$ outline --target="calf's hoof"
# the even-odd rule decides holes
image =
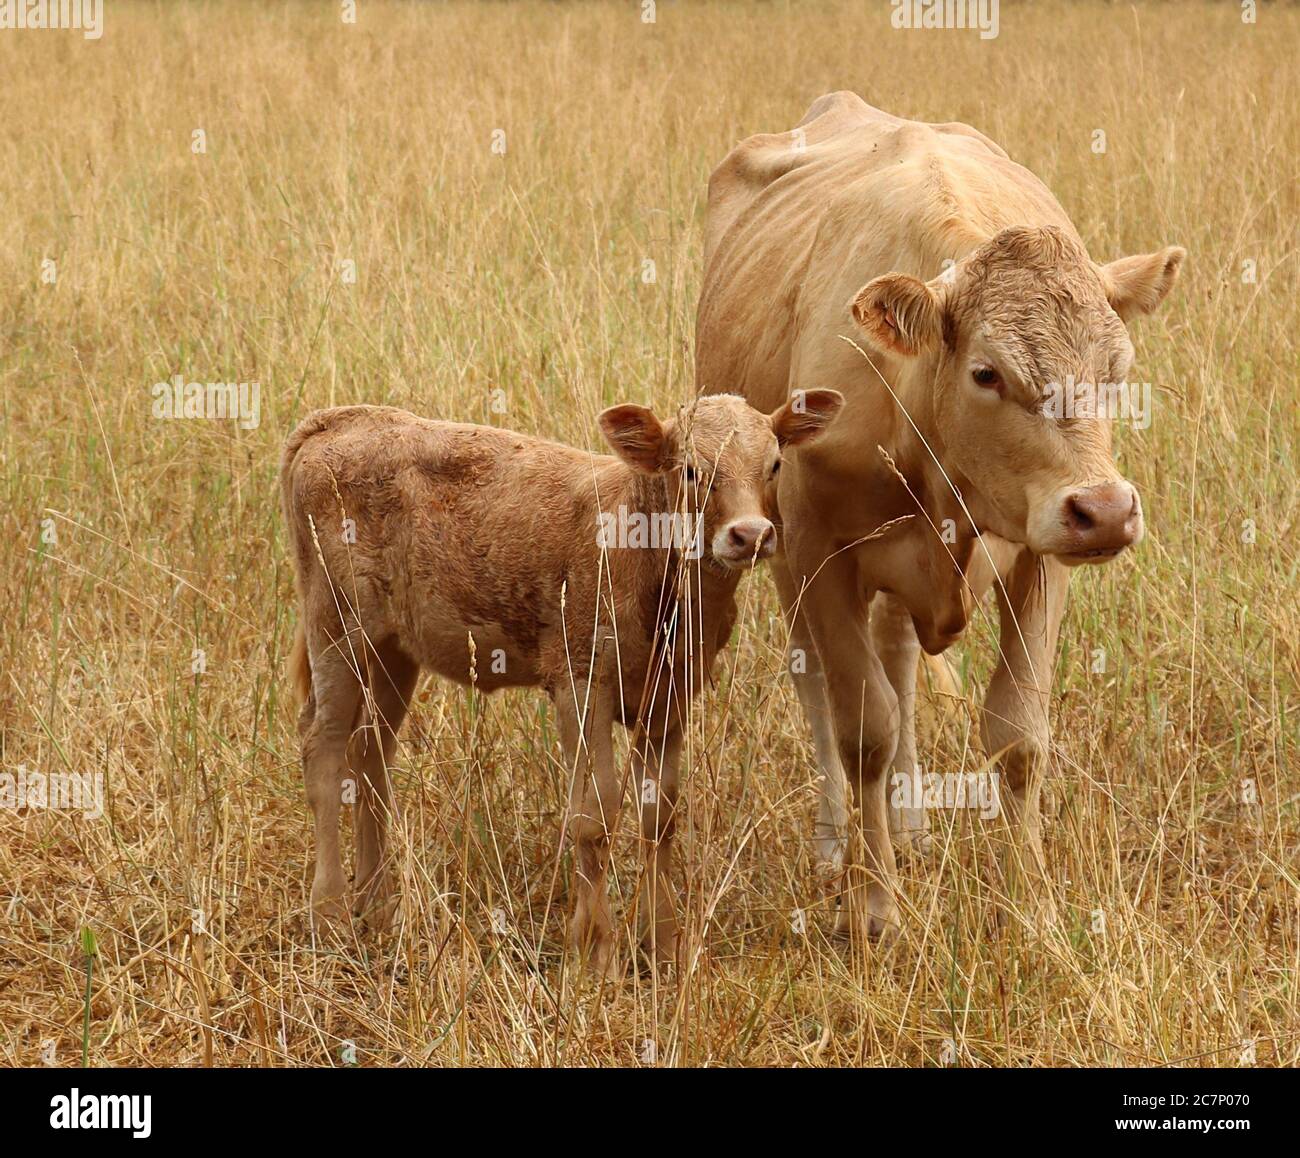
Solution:
[[[647,935],[643,936],[639,944],[638,961],[641,973],[646,974],[658,973],[662,974],[677,963],[678,941],[675,933],[671,935],[660,934],[657,938]]]
[[[614,941],[611,929],[594,924],[586,925],[575,922],[571,930],[570,945],[579,958],[585,971],[594,977],[616,980],[621,976],[621,969],[614,947]]]
[[[620,980],[622,976],[622,965],[617,954],[614,950],[612,938],[608,940],[592,945],[583,960],[585,970],[593,978],[613,982]]]
[[[323,931],[341,928],[349,922],[350,916],[348,909],[342,897],[336,896],[317,897],[313,895],[311,906],[311,924],[313,929]]]

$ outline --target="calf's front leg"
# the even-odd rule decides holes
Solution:
[[[682,735],[671,726],[664,734],[654,736],[645,731],[639,731],[632,748],[635,799],[639,814],[645,866],[639,912],[640,945],[643,953],[652,964],[672,961],[676,955],[678,924],[671,881],[671,871]]]
[[[612,734],[613,714],[611,695],[599,685],[588,688],[580,678],[556,695],[556,709],[565,761],[571,778],[568,829],[574,853],[573,883],[574,907],[570,930],[571,944],[595,971],[613,976],[617,971],[607,890],[610,847],[621,807],[622,786],[615,769]]]

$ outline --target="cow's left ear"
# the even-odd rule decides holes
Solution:
[[[1177,278],[1187,250],[1173,245],[1154,253],[1135,255],[1118,259],[1099,268],[1110,304],[1123,321],[1127,321],[1134,317],[1153,312],[1166,297]]]
[[[942,336],[942,309],[938,297],[929,284],[909,275],[895,272],[878,277],[865,285],[855,296],[850,305],[852,316],[875,346],[890,352],[911,356],[918,354],[923,349],[939,342]]]
[[[783,447],[797,445],[818,437],[838,414],[844,405],[843,395],[832,389],[816,389],[806,391],[796,390],[788,401],[769,417],[779,445]]]

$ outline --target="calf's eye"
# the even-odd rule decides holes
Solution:
[[[776,478],[781,468],[781,460],[777,459],[773,464],[770,471],[769,478]]]
[[[983,388],[990,389],[997,389],[1001,382],[999,374],[993,367],[980,365],[972,368],[972,378],[975,383]]]

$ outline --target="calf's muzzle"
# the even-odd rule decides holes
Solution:
[[[713,548],[714,557],[726,564],[742,566],[756,559],[766,559],[774,553],[776,544],[776,533],[773,524],[766,518],[751,517],[733,521],[721,530],[715,537]]]

